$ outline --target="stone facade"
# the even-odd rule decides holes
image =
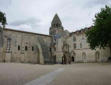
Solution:
[[[10,62],[29,63],[46,64],[53,63],[51,64],[57,63],[61,63],[65,64],[73,62],[103,62],[107,61],[107,60],[110,55],[110,51],[108,47],[104,48],[106,49],[101,49],[97,48],[96,50],[91,50],[88,43],[87,44],[85,33],[86,30],[90,30],[88,28],[74,32],[70,33],[66,30],[63,29],[62,23],[59,18],[57,14],[53,18],[49,32],[50,35],[47,35],[35,33],[21,31],[9,29],[0,29],[0,62]]]
[[[105,49],[101,49],[97,48],[96,50],[91,50],[88,43],[87,44],[87,39],[85,35],[85,31],[89,30],[87,29],[83,29],[85,30],[82,30],[72,33],[71,36],[72,39],[70,40],[74,40],[71,42],[74,42],[69,45],[72,45],[70,46],[74,48],[72,48],[74,51],[74,56],[75,62],[106,62],[108,58],[110,55],[110,50],[107,46]]]
[[[3,55],[0,60],[2,60],[4,62],[14,62],[29,63],[41,63],[39,64],[49,63],[50,59],[49,61],[50,55],[49,50],[51,41],[51,37],[52,36],[39,34],[27,32],[14,30],[10,29],[4,29],[3,32],[3,42],[4,40],[3,49]]]
[[[60,20],[58,16],[56,15],[58,14],[56,14],[52,22],[50,30],[50,35],[52,35],[53,39],[52,43],[54,43],[54,47],[57,49],[53,52],[54,56],[56,56],[56,63],[65,63],[63,64],[74,62],[85,62],[83,63],[90,62],[105,62],[107,61],[109,56],[110,56],[110,51],[109,47],[104,48],[106,49],[101,49],[97,48],[96,50],[91,50],[88,43],[87,44],[87,39],[85,35],[85,32],[88,30],[90,30],[90,28],[87,28],[83,29],[70,33],[66,30],[65,31]]]

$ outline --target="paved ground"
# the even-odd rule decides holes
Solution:
[[[111,85],[111,64],[90,64],[92,63],[84,64],[80,64],[62,65],[40,65],[26,64],[8,63],[2,64],[4,63],[0,63],[0,85],[33,85]]]

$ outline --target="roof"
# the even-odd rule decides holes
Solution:
[[[52,23],[57,23],[62,24],[60,19],[56,13],[52,21]]]
[[[52,37],[49,35],[42,34],[31,32],[25,31],[17,30],[9,28],[5,28],[4,30],[12,31],[25,33],[38,35]]]
[[[91,26],[92,27],[87,27],[83,29],[78,30],[74,32],[71,32],[70,35],[78,33],[82,33],[86,32],[86,31],[91,29],[93,27]]]

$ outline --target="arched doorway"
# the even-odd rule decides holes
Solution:
[[[37,45],[34,47],[36,47],[36,51],[37,55],[36,54],[37,58],[36,56],[37,62],[37,63],[41,64],[45,64],[44,63],[43,51],[40,44],[38,42]]]
[[[98,50],[95,54],[95,62],[99,62],[100,56],[100,52]]]
[[[72,51],[71,54],[71,62],[75,62],[75,57],[76,55],[74,51]]]
[[[86,57],[86,53],[84,51],[82,54],[82,60],[83,62],[87,62]]]
[[[72,62],[76,61],[75,60],[75,59],[72,55]]]

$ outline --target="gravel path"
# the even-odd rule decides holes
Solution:
[[[56,78],[56,76],[64,70],[63,68],[60,68],[56,70],[45,75],[41,76],[41,77],[34,80],[24,85],[47,85],[48,84]]]

